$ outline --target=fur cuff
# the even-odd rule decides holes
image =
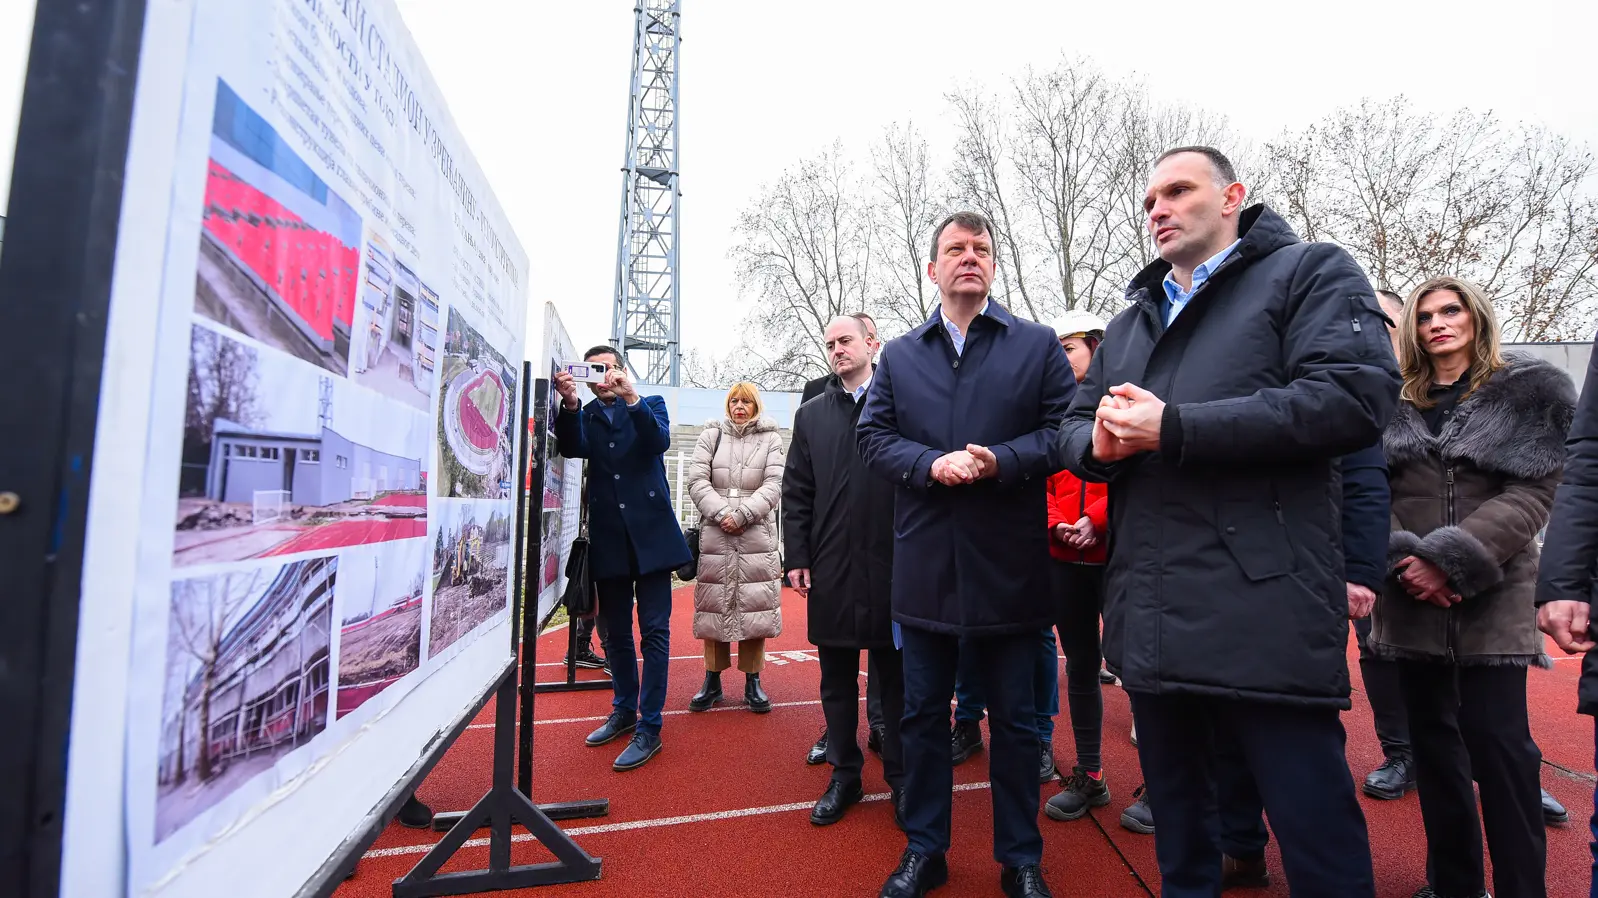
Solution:
[[[1448,577],[1449,581],[1461,595],[1468,598],[1494,587],[1503,580],[1503,570],[1481,542],[1469,532],[1458,526],[1445,526],[1433,531],[1421,540],[1416,554],[1438,566]]]
[[[1389,575],[1400,561],[1409,556],[1416,555],[1420,550],[1422,540],[1413,533],[1406,530],[1397,530],[1390,532],[1387,562]]]

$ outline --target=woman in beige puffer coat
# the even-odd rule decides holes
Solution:
[[[765,639],[781,634],[781,564],[778,552],[777,516],[785,458],[777,423],[762,414],[758,389],[751,383],[737,383],[728,392],[725,419],[710,422],[698,440],[689,472],[688,494],[700,512],[700,554],[695,591],[694,636],[705,641],[706,678],[701,689],[689,702],[691,711],[705,711],[723,697],[719,674],[730,666],[730,643],[738,642],[738,668],[746,674],[745,698],[751,712],[766,713],[772,706],[761,686]]]

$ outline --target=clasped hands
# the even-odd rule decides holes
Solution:
[[[1418,601],[1425,601],[1445,609],[1461,602],[1463,597],[1448,584],[1447,575],[1434,564],[1424,559],[1411,555],[1401,560],[1395,567],[1400,583],[1409,594]]]
[[[936,459],[931,466],[930,475],[935,481],[947,486],[952,486],[969,483],[996,476],[998,472],[997,458],[990,448],[969,443],[965,449],[948,453]]]
[[[1092,457],[1099,462],[1115,462],[1145,451],[1157,451],[1160,447],[1160,435],[1165,403],[1154,394],[1134,384],[1126,383],[1113,387],[1102,397],[1096,411],[1092,432]]]

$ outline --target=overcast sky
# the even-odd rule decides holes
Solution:
[[[1504,120],[1537,122],[1598,147],[1598,100],[1589,62],[1598,6],[1586,0],[1529,0],[1493,5],[1423,0],[1351,0],[1296,7],[1251,0],[1222,4],[1151,0],[1138,4],[946,0],[814,0],[800,5],[742,0],[684,0],[681,94],[682,233],[680,286],[684,345],[716,351],[733,341],[742,311],[727,251],[737,211],[782,169],[836,139],[861,149],[889,122],[911,120],[946,142],[944,90],[969,78],[998,86],[1026,65],[1049,66],[1064,53],[1089,57],[1114,76],[1139,75],[1159,100],[1201,105],[1226,114],[1238,130],[1256,141],[1311,123],[1337,107],[1404,93],[1418,109],[1446,114],[1461,106],[1495,110]],[[633,0],[552,3],[521,0],[396,0],[454,117],[532,261],[529,320],[537,322],[544,300],[555,300],[575,343],[585,346],[610,334],[633,15]],[[0,208],[4,203],[31,2],[0,0]]]

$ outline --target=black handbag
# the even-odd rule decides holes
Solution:
[[[690,560],[675,571],[678,579],[685,582],[694,580],[697,575],[697,569],[701,553],[700,546],[700,540],[701,530],[697,524],[684,530],[684,537],[690,552]],[[716,439],[712,449],[712,470],[715,453],[719,448],[721,433],[719,427],[716,431]]]
[[[585,618],[595,615],[597,607],[597,597],[596,586],[591,579],[589,559],[590,543],[586,530],[587,506],[585,495],[580,500],[580,514],[579,533],[573,540],[565,572],[569,582],[561,600],[571,618]]]
[[[676,577],[684,582],[693,580],[697,575],[697,568],[700,557],[700,529],[697,525],[687,529],[684,534],[691,556],[690,561],[680,567],[676,571]]]

